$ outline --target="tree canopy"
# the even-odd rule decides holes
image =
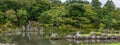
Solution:
[[[84,0],[67,0],[67,1],[63,3],[59,0],[0,0],[0,26],[1,28],[3,24],[4,25],[9,22],[13,25],[20,27],[23,26],[27,25],[29,21],[34,21],[40,23],[38,24],[42,24],[46,25],[51,24],[53,28],[56,24],[58,27],[58,29],[65,30],[65,28],[69,30],[69,29],[72,30],[77,30],[86,29],[84,30],[91,29],[104,29],[102,30],[107,29],[112,29],[119,30],[120,28],[120,8],[115,7],[115,5],[112,0],[108,0],[104,6],[100,6],[102,5],[100,1],[98,0],[92,0],[92,2],[90,2],[86,0],[82,1]],[[73,28],[70,28],[71,27]]]

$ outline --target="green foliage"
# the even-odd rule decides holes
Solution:
[[[22,9],[18,9],[17,12],[17,16],[18,20],[17,24],[22,26],[26,24],[27,21],[29,16],[27,10]]]
[[[100,0],[92,0],[92,6],[98,9],[99,8],[100,8],[101,4],[102,6],[101,2],[98,1]]]
[[[106,4],[104,6],[110,11],[115,9],[115,5],[112,0],[107,0]]]
[[[17,18],[15,10],[11,9],[6,11],[5,12],[5,16],[7,19],[5,20],[12,22],[16,22],[17,20]]]
[[[108,0],[106,3],[102,8],[101,6],[101,2],[98,1],[100,0],[92,0],[92,1],[90,4],[88,1],[84,0],[85,1],[81,0],[67,0],[67,1],[63,3],[59,0],[49,0],[51,1],[47,0],[0,0],[0,27],[7,27],[3,25],[8,25],[8,21],[10,25],[18,26],[19,27],[27,25],[29,21],[40,22],[38,23],[45,26],[43,27],[53,27],[51,28],[57,27],[57,29],[62,31],[77,30],[90,30],[90,32],[93,28],[94,30],[98,29],[102,30],[107,29],[112,29],[119,30],[120,28],[120,9],[115,7],[114,3],[112,2],[114,1]]]
[[[0,11],[0,26],[4,24],[5,22],[5,18],[4,20],[5,16],[4,18],[4,13]]]
[[[79,16],[83,15],[83,14],[85,11],[83,5],[82,5],[78,3],[73,3],[75,4],[69,4],[68,7],[68,14],[72,16],[73,17]]]

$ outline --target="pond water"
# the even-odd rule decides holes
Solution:
[[[118,40],[79,40],[67,39],[55,40],[51,40],[44,38],[44,35],[39,33],[27,32],[23,32],[25,33],[8,33],[0,34],[0,45],[120,45],[120,41]]]

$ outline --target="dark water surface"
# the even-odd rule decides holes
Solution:
[[[119,45],[120,43],[120,41],[118,40],[78,40],[68,39],[54,40],[50,40],[43,37],[47,37],[41,34],[36,32],[37,33],[33,32],[35,33],[31,32],[27,32],[23,33],[17,32],[19,33],[10,33],[0,34],[0,45]]]

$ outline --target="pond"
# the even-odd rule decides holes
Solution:
[[[66,39],[56,40],[52,40],[45,38],[44,39],[44,35],[40,33],[36,32],[20,32],[18,33],[8,33],[0,34],[0,45],[120,45],[120,40],[80,40]]]

